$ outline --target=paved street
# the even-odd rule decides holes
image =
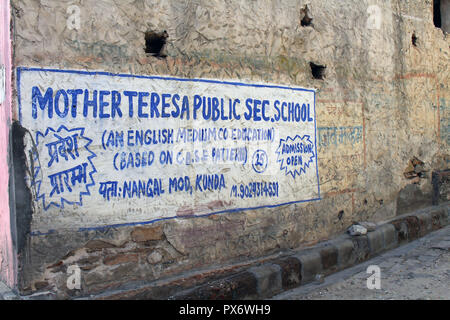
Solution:
[[[277,295],[272,299],[297,300],[344,299],[348,300],[355,299],[381,299],[385,300],[396,299],[440,299],[450,300],[450,225],[420,239],[385,253],[366,262],[327,277],[321,281],[300,287]],[[372,275],[366,272],[368,265],[379,265],[381,273],[381,289],[367,289],[367,278]]]

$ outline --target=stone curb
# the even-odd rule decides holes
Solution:
[[[322,277],[363,262],[382,253],[419,238],[431,232],[444,227],[448,224],[448,218],[450,209],[449,204],[442,206],[432,207],[427,209],[397,217],[379,226],[373,231],[369,232],[365,235],[353,237],[346,235],[303,250],[290,256],[276,259],[250,268],[243,272],[190,289],[174,295],[169,298],[177,300],[190,299],[212,300],[217,299],[262,299],[269,298],[283,291],[316,281],[324,281]]]
[[[80,299],[159,299],[182,300],[233,300],[264,299],[269,298],[284,291],[313,282],[324,282],[323,277],[361,263],[382,253],[417,239],[431,232],[442,228],[448,225],[450,205],[446,203],[441,205],[431,207],[415,212],[396,217],[385,223],[377,226],[375,230],[361,236],[352,236],[345,234],[336,238],[290,254],[283,257],[273,258],[264,262],[249,265],[234,271],[230,271],[220,278],[216,277],[208,281],[209,275],[205,277],[206,282],[196,286],[181,288],[179,284],[170,282],[162,286],[153,284],[85,297]],[[37,294],[33,296],[18,296],[0,281],[0,300],[41,300],[54,298],[51,292]]]

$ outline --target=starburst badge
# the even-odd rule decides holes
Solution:
[[[63,208],[65,204],[74,204],[82,206],[83,197],[90,195],[89,188],[95,184],[93,175],[96,171],[92,159],[97,155],[88,148],[92,141],[84,135],[84,128],[69,129],[62,124],[57,130],[49,127],[43,133],[37,130],[36,137],[36,145],[33,149],[33,158],[34,170],[32,186],[36,188],[36,196],[37,200],[42,200],[44,210],[48,210],[52,206]]]
[[[305,135],[301,137],[297,135],[293,138],[289,136],[285,139],[280,139],[280,143],[276,152],[278,155],[277,162],[280,162],[280,170],[285,171],[286,175],[291,175],[295,179],[297,175],[306,174],[307,169],[313,161],[315,157],[314,144],[310,139],[310,135]]]

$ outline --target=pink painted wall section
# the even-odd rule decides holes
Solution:
[[[10,223],[9,190],[8,191],[9,175],[8,163],[9,156],[8,152],[9,138],[9,133],[11,118],[11,50],[10,27],[10,5],[8,0],[0,0],[0,68],[4,68],[4,72],[0,73],[0,81],[4,81],[4,91],[3,84],[0,84],[1,95],[0,99],[0,279],[5,282],[8,286],[13,287],[15,286],[16,279],[14,267],[14,258],[15,259],[12,242]]]

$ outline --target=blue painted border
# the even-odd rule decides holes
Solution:
[[[108,225],[96,227],[87,227],[79,228],[78,231],[101,230],[111,228],[150,224],[159,221],[174,219],[187,219],[212,216],[211,215],[266,208],[274,208],[287,205],[321,200],[320,193],[320,184],[318,170],[317,135],[316,106],[316,91],[312,89],[299,88],[277,85],[253,84],[238,82],[207,79],[196,79],[156,76],[151,76],[111,73],[102,71],[91,71],[69,70],[39,68],[27,67],[16,67],[17,77],[17,85],[19,116],[19,122],[22,122],[22,111],[20,85],[21,77],[21,73],[25,71],[31,72],[36,71],[77,74],[86,75],[100,75],[117,77],[149,79],[178,81],[187,82],[196,82],[211,83],[228,85],[254,87],[269,88],[274,88],[288,90],[313,92],[314,96],[314,113],[315,135],[316,163],[316,171],[318,190],[318,197],[313,199],[294,201],[273,205],[269,205],[254,207],[239,208],[223,210],[201,215],[181,217],[177,216],[172,217],[160,218],[147,221]],[[38,231],[31,232],[32,236],[46,235],[57,232],[52,229],[45,233]]]
[[[316,93],[314,90],[314,110],[315,122],[314,120],[315,128],[315,142],[316,160],[316,171],[318,190],[318,200],[320,200],[321,199],[320,194],[320,182],[318,170],[318,161],[317,142],[317,128],[316,109]]]

